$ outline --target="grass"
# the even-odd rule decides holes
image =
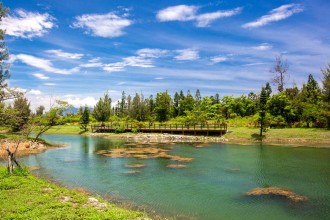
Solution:
[[[294,139],[309,140],[322,142],[326,141],[330,141],[330,131],[325,129],[309,128],[285,128],[281,129],[270,129],[263,133],[265,138],[269,140],[284,139],[282,140],[289,139]],[[230,132],[224,136],[230,140],[241,139],[252,140],[257,138],[259,134],[260,130],[257,128],[235,127],[231,128],[227,128],[232,132]]]
[[[97,198],[99,202],[106,205],[99,206],[88,202],[88,196],[79,193],[56,185],[45,180],[37,178],[24,169],[20,171],[16,169],[15,175],[9,177],[5,167],[0,167],[0,219],[143,219],[148,217],[144,214],[139,212],[122,209],[99,198]]]
[[[87,134],[90,132],[83,133],[79,126],[80,125],[70,124],[66,124],[64,125],[58,125],[53,127],[46,132],[44,133],[47,134],[72,134],[76,135],[81,134]]]

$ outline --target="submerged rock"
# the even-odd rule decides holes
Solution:
[[[165,166],[168,168],[186,168],[187,166],[188,165],[180,164],[172,164]]]
[[[252,196],[266,195],[270,195],[281,196],[286,198],[294,202],[303,202],[308,200],[308,198],[304,196],[298,194],[286,188],[272,187],[269,187],[265,188],[256,188],[249,191],[245,193],[245,195]]]
[[[125,165],[125,167],[130,168],[140,168],[145,167],[145,164],[131,164],[129,165]]]

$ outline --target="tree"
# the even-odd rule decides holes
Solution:
[[[14,100],[14,103],[13,108],[15,113],[15,117],[16,119],[12,125],[12,130],[16,132],[17,131],[21,130],[26,123],[28,122],[30,114],[31,114],[30,105],[30,104],[26,98],[22,96]]]
[[[64,111],[69,108],[73,106],[64,101],[56,100],[56,105],[52,107],[49,111],[42,115],[37,115],[31,118],[28,125],[26,129],[27,130],[31,131],[36,134],[35,141],[39,138],[41,134],[42,134],[54,126],[57,125]],[[30,132],[26,132],[28,136]]]
[[[276,85],[279,92],[281,92],[284,90],[284,86],[286,81],[289,76],[288,73],[289,67],[287,61],[283,59],[282,55],[280,55],[276,57],[274,66],[271,68],[270,72],[275,74],[274,78],[272,80],[274,85]]]
[[[324,71],[323,68],[321,71],[323,75],[322,83],[323,85],[322,92],[324,101],[328,103],[329,105],[330,101],[330,62]]]
[[[87,106],[85,106],[82,114],[80,118],[80,129],[82,129],[85,133],[88,129],[88,125],[90,121],[89,118],[89,110]]]
[[[169,119],[172,112],[171,105],[172,107],[172,101],[171,97],[168,93],[167,91],[165,92],[163,92],[157,93],[155,103],[155,110],[156,116],[158,121],[163,122],[168,120]]]
[[[40,116],[44,114],[45,107],[43,105],[39,105],[41,106],[37,107],[36,111],[36,115]]]
[[[5,89],[9,86],[8,85],[6,81],[10,76],[9,69],[9,65],[5,63],[9,56],[8,49],[6,48],[4,40],[5,30],[0,29],[0,102],[1,102],[6,99],[6,93]],[[0,3],[0,22],[1,22],[3,17],[6,17],[9,10],[9,9],[4,7],[1,1]]]
[[[323,84],[322,92],[324,104],[324,109],[323,114],[327,121],[327,128],[330,129],[330,65],[329,63],[325,70],[321,70],[323,74],[322,84]]]
[[[269,98],[272,92],[272,89],[269,82],[267,82],[266,85],[265,89],[266,89],[267,94],[268,98]]]
[[[111,98],[110,98],[108,93],[105,93],[104,96],[104,98],[100,98],[99,100],[94,107],[93,113],[92,113],[94,117],[97,121],[102,122],[102,126],[106,120],[107,122],[111,114]]]
[[[266,105],[267,103],[268,95],[266,90],[265,87],[262,87],[262,90],[260,96],[260,109],[259,113],[260,121],[260,137],[262,137],[263,132],[265,123],[266,109],[267,109]]]
[[[120,117],[123,117],[124,116],[124,112],[126,107],[126,95],[124,91],[122,93],[122,97],[121,99],[119,113]]]

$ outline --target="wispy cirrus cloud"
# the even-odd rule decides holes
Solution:
[[[214,64],[224,62],[228,60],[228,58],[224,56],[215,56],[211,58],[211,63]]]
[[[24,54],[17,54],[19,55],[14,55],[16,60],[19,60],[25,64],[42,70],[47,72],[61,74],[65,74],[65,75],[74,73],[79,71],[79,67],[75,67],[71,69],[60,69],[53,66],[52,62],[46,59],[38,58],[30,55]]]
[[[85,54],[75,53],[71,53],[65,52],[61,50],[46,50],[45,52],[49,53],[61,58],[72,59],[81,59],[84,55]]]
[[[208,13],[201,14],[196,16],[196,25],[199,27],[205,27],[209,26],[210,23],[215,20],[227,17],[230,17],[239,14],[242,10],[242,8],[236,8],[232,10],[219,11]]]
[[[130,56],[122,58],[122,60],[118,62],[110,63],[106,64],[101,62],[100,59],[93,59],[88,61],[90,62],[80,65],[81,67],[90,68],[95,68],[99,67],[108,72],[117,72],[124,71],[127,67],[131,67],[150,68],[154,67],[154,59],[158,58],[167,54],[168,52],[167,50],[163,50],[155,48],[156,49],[150,48],[144,48],[137,51],[136,52],[137,56]]]
[[[254,21],[247,23],[242,26],[244,28],[254,28],[264,26],[272,22],[279,21],[287,18],[297,13],[299,13],[303,11],[304,10],[302,5],[298,4],[286,4],[272,10],[266,15],[265,15]]]
[[[73,28],[81,28],[85,30],[85,34],[90,34],[94,36],[102,37],[107,38],[111,38],[118,37],[124,34],[124,33],[123,29],[129,26],[134,22],[126,18],[127,14],[120,16],[113,12],[110,12],[106,14],[87,14],[75,17],[75,21],[72,25]]]
[[[50,78],[48,77],[43,74],[39,73],[36,73],[32,75],[39,79],[44,80],[46,80]]]
[[[180,50],[177,50],[175,51],[178,55],[174,57],[176,60],[185,61],[189,61],[196,60],[200,58],[199,55],[199,51],[198,51],[194,49],[184,49]]]
[[[229,17],[239,14],[241,12],[242,8],[237,8],[230,10],[221,10],[214,12],[198,14],[197,12],[198,12],[199,7],[192,5],[176,5],[178,6],[173,6],[163,9],[159,11],[158,12],[156,16],[158,20],[162,22],[173,21],[195,21],[197,27],[206,27],[210,25],[210,23],[218,19]]]
[[[147,48],[143,48],[145,49],[141,49],[136,52],[137,55],[141,57],[158,58],[167,54],[168,52],[168,50],[155,49]]]
[[[18,9],[14,11],[14,14],[4,18],[3,19],[0,26],[1,28],[6,30],[6,34],[12,36],[30,39],[34,37],[40,37],[47,33],[51,29],[56,26],[54,22],[55,18],[51,16],[51,15],[47,13],[41,14],[37,12],[29,12],[22,9]]]
[[[272,49],[273,46],[271,44],[267,43],[263,43],[257,46],[252,47],[252,49],[262,51],[268,50]]]

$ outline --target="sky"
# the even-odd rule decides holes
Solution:
[[[195,93],[196,89],[200,90],[202,96],[210,96],[219,93],[221,97],[228,95],[238,96],[252,92],[259,93],[262,86],[271,81],[273,75],[270,71],[275,62],[275,58],[280,55],[288,62],[290,78],[285,86],[290,87],[296,84],[299,88],[307,81],[308,75],[312,74],[317,81],[321,82],[322,76],[321,70],[330,62],[330,21],[327,17],[330,7],[330,1],[326,0],[267,1],[263,0],[231,0],[213,1],[191,0],[187,1],[167,0],[72,0],[68,1],[58,0],[4,0],[3,5],[10,8],[9,16],[2,20],[0,28],[6,29],[6,37],[5,41],[10,53],[11,75],[9,85],[24,91],[31,103],[32,110],[42,104],[48,109],[54,99],[64,100],[77,107],[87,105],[92,107],[107,90],[114,102],[120,98],[122,91],[133,96],[137,93],[143,93],[145,97],[167,90],[171,95],[180,91]]]

